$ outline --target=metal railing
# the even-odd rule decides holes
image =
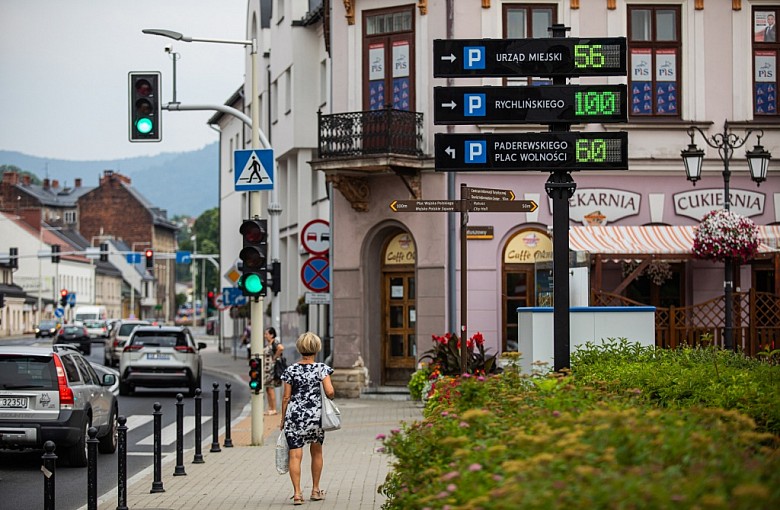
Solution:
[[[324,115],[318,112],[318,158],[322,159],[384,154],[399,154],[417,156],[423,156],[423,114],[415,112],[387,108],[380,110],[341,113]]]

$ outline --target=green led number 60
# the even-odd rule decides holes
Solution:
[[[603,67],[605,59],[601,51],[602,47],[601,45],[578,44],[574,46],[575,64],[576,68],[599,68]]]
[[[579,163],[598,163],[606,161],[606,143],[604,139],[598,138],[593,139],[577,139],[576,144],[576,161]]]

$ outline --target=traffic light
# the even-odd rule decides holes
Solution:
[[[161,82],[161,76],[159,72],[129,72],[129,142],[161,142],[161,103],[162,99],[160,86]]]
[[[51,251],[52,253],[51,258],[51,262],[54,263],[59,263],[60,261],[60,256],[59,254],[61,250],[60,245],[56,244],[55,244],[51,246]]]
[[[9,268],[12,269],[18,269],[19,265],[18,258],[18,248],[14,247],[10,247],[9,250]]]
[[[281,287],[281,265],[280,261],[273,261],[271,268],[271,276],[270,287],[274,295],[279,294]]]
[[[215,293],[212,291],[208,291],[207,296],[207,308],[210,309],[214,309],[216,308],[215,297]]]
[[[100,246],[100,261],[103,262],[107,262],[108,260],[108,254],[109,248],[108,243],[101,243]]]
[[[154,259],[153,261],[154,254],[153,250],[149,249],[148,248],[145,252],[146,265],[146,269],[150,271],[152,271],[154,267]]]
[[[242,295],[250,297],[259,297],[267,295],[268,270],[267,265],[267,219],[254,219],[252,220],[244,220],[240,228],[240,233],[243,237],[243,247],[239,255],[242,262],[241,270],[242,274],[238,281],[238,286],[242,291]]]
[[[259,357],[254,357],[249,360],[249,367],[250,365],[249,375],[250,379],[249,384],[250,389],[258,393],[262,390],[262,382],[261,361]]]
[[[60,301],[59,301],[61,306],[64,307],[67,305],[68,295],[68,290],[63,288],[60,292]]]

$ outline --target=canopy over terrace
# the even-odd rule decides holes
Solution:
[[[626,260],[639,261],[639,266],[620,283],[612,292],[619,294],[654,260],[683,260],[693,258],[692,249],[696,226],[672,226],[653,225],[649,226],[571,226],[569,233],[570,250],[587,252],[594,256],[594,276],[592,280],[594,291],[601,291],[602,265],[605,261],[621,261]],[[775,270],[775,288],[780,290],[780,225],[758,226],[760,243],[759,248],[759,258],[772,257]]]

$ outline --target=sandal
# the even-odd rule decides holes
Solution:
[[[268,411],[264,412],[264,415],[269,416],[277,415],[278,414],[276,410],[270,410],[272,411]]]
[[[313,501],[321,501],[325,499],[325,491],[323,490],[313,490],[311,494],[310,499]]]
[[[294,496],[290,499],[293,499],[293,505],[298,506],[298,505],[302,505],[304,503],[304,499],[302,495],[303,494],[294,494]]]

